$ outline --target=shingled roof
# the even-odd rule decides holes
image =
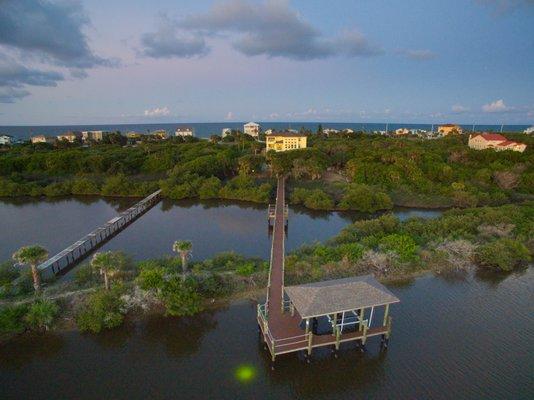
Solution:
[[[285,287],[285,291],[298,312],[303,319],[358,309],[365,307],[379,306],[398,302],[401,301],[371,275],[365,275],[356,277],[346,278],[301,285]]]

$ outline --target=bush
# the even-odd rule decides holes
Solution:
[[[8,261],[0,263],[0,287],[11,286],[11,283],[20,276],[20,271],[14,267],[12,262]]]
[[[385,210],[393,208],[393,203],[390,197],[384,192],[374,189],[369,186],[362,184],[353,184],[348,186],[343,196],[339,205],[341,209],[350,210],[355,210],[363,212],[374,212],[380,210]]]
[[[90,295],[87,300],[80,308],[76,316],[76,322],[80,331],[89,331],[94,333],[98,333],[105,329],[110,329],[118,326],[122,324],[124,317],[122,311],[123,303],[120,298],[121,292],[120,288],[116,287],[111,290],[102,289]]]
[[[82,179],[77,179],[72,182],[71,190],[72,194],[79,195],[92,195],[99,194],[100,192],[98,185],[94,182],[86,178],[80,178]]]
[[[172,276],[164,285],[161,294],[161,298],[166,308],[166,314],[173,316],[188,316],[196,314],[202,310],[201,296],[197,290],[197,284],[191,279],[187,279],[185,282],[180,276]]]
[[[142,268],[136,280],[140,288],[144,290],[155,290],[159,291],[163,288],[165,281],[166,270],[160,266],[150,268]]]
[[[28,311],[24,319],[27,324],[29,328],[33,329],[42,330],[48,330],[51,326],[54,320],[59,312],[59,308],[56,303],[49,300],[44,299],[40,299],[35,302],[30,306]]]
[[[222,186],[220,180],[216,177],[212,177],[205,180],[201,185],[198,191],[199,199],[207,199],[216,198],[219,196],[219,192]]]
[[[75,272],[75,279],[74,277],[75,282],[78,286],[83,287],[96,282],[96,279],[93,268],[88,263],[77,268]]]
[[[380,249],[386,251],[392,251],[396,253],[399,257],[399,261],[405,262],[413,260],[415,257],[417,249],[417,246],[413,238],[407,235],[403,234],[393,234],[386,236],[380,240],[379,245]]]
[[[503,271],[510,271],[517,267],[528,263],[531,259],[528,248],[523,244],[516,240],[506,238],[502,238],[483,245],[479,247],[476,253],[476,262],[483,267]]]
[[[309,191],[308,195],[304,201],[304,206],[311,209],[317,209],[326,210],[334,208],[334,202],[332,198],[326,193],[320,189],[317,189]]]
[[[24,317],[28,309],[27,305],[17,305],[15,306],[6,306],[0,309],[0,334],[4,335],[7,334],[11,334],[23,332],[25,330],[25,326]]]

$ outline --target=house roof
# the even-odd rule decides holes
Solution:
[[[371,275],[364,276],[352,277],[301,285],[285,287],[285,291],[298,312],[302,318],[307,318],[319,316],[364,308],[389,304],[401,301]]]
[[[472,137],[480,136],[487,141],[505,141],[509,140],[505,137],[499,134],[489,133],[484,133],[480,134],[477,134]]]
[[[296,132],[284,131],[279,132],[274,132],[274,131],[266,135],[266,136],[279,137],[307,137],[305,136],[307,135]]]

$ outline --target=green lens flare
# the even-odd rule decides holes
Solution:
[[[251,381],[255,378],[256,374],[256,370],[254,366],[250,365],[239,365],[235,371],[235,376],[237,380],[243,383],[246,383]]]

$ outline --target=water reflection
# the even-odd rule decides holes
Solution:
[[[14,338],[6,342],[0,342],[0,364],[2,369],[19,369],[35,361],[39,361],[44,362],[53,359],[58,356],[65,345],[65,340],[64,336],[58,333],[48,333],[46,334],[25,334]]]
[[[175,358],[187,356],[195,354],[199,349],[206,334],[217,327],[217,322],[215,318],[216,310],[209,310],[195,316],[178,318],[179,317],[165,317],[158,315],[154,315],[149,317],[139,325],[139,331],[142,341],[152,344],[163,344],[167,354]]]

